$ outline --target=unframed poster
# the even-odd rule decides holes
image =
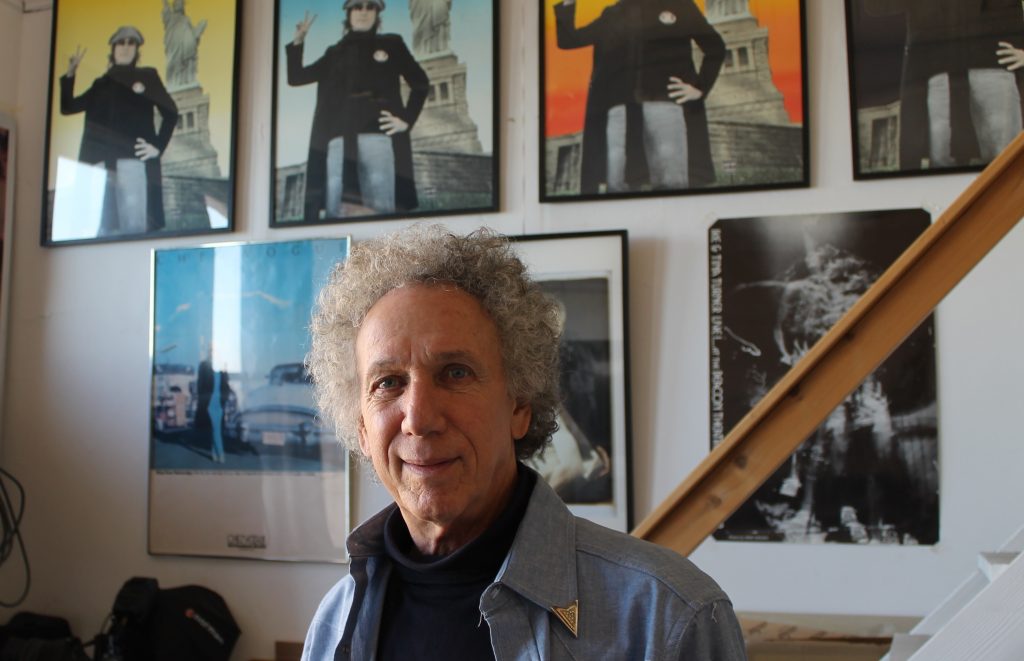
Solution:
[[[718,220],[709,229],[711,445],[715,446],[836,321],[929,224],[927,211],[913,209]],[[775,474],[713,534],[719,540],[825,543],[935,544],[939,538],[938,441],[934,327],[931,316],[843,402]]]

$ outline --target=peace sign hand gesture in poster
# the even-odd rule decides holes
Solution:
[[[87,49],[83,49],[80,45],[76,45],[76,51],[69,58],[67,71],[65,75],[70,78],[75,76],[78,67],[87,51]]]
[[[310,15],[309,11],[306,11],[303,19],[296,24],[296,30],[293,39],[293,44],[300,45],[304,43],[304,40],[312,24],[317,18],[317,14]]]

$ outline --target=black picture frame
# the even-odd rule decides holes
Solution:
[[[14,168],[17,156],[17,130],[14,118],[0,111],[0,373],[6,367],[6,349],[8,338],[8,321],[10,313],[11,272],[14,223],[14,204],[16,179]],[[3,418],[3,406],[0,402],[0,422]],[[4,389],[0,386],[0,398]]]
[[[234,229],[234,211],[241,2],[237,0],[206,0],[202,3],[171,0],[126,4],[109,0],[54,0],[40,244],[50,246],[229,232]],[[115,40],[136,40],[135,61],[115,66]],[[72,71],[71,60],[82,56]]]
[[[341,53],[350,50],[344,35],[342,4],[326,0],[275,0],[273,101],[270,179],[270,227],[279,228],[323,224],[491,212],[499,209],[500,134],[499,111],[499,1],[451,4],[443,0],[388,0],[367,69],[376,73],[354,83],[374,91],[341,91],[331,87],[325,68],[340,67]],[[392,115],[412,114],[411,129],[387,140],[379,127],[381,105],[390,105]],[[362,169],[346,166],[375,147],[388,167],[394,166],[394,176],[377,177],[383,186],[371,184],[376,162],[369,156]],[[292,50],[297,22],[315,15],[299,51]],[[299,59],[292,87],[288,72],[288,52]],[[447,13],[447,22],[431,23],[424,17],[439,9]],[[355,97],[360,95],[386,99],[367,103]],[[402,81],[401,99],[396,98],[396,81]],[[360,136],[346,143],[345,134]],[[312,162],[316,176],[307,177]],[[309,180],[320,182],[314,188],[307,186]],[[416,7],[416,28],[411,10]]]
[[[628,235],[625,229],[609,231],[513,236],[518,254],[535,280],[562,304],[565,315],[562,352],[562,407],[559,413],[559,431],[540,457],[528,461],[555,489],[575,514],[626,533],[632,528],[631,442],[631,418],[628,305]]]
[[[539,189],[541,202],[554,202],[809,187],[809,120],[804,0],[708,0],[708,18],[692,0],[646,0],[638,5],[615,4],[608,0],[579,0],[572,6],[557,0],[540,0],[540,66]],[[666,90],[670,75],[695,86],[712,85],[705,97],[684,103],[680,114]],[[623,42],[617,33],[629,28],[647,37],[634,49],[618,50],[600,45]],[[688,147],[664,140],[665,130],[679,127]],[[643,50],[655,64],[632,64],[631,52]],[[713,56],[703,55],[699,66],[686,67],[703,44]],[[623,146],[608,149],[608,139],[620,140]],[[661,126],[645,136],[643,126]],[[640,88],[644,104],[633,103]],[[574,19],[575,31],[564,29]],[[752,1],[762,16],[751,12]],[[666,92],[660,91],[664,75]]]
[[[1020,130],[1022,119],[1021,100],[1024,95],[1024,68],[1008,72],[1000,62],[999,43],[1005,40],[1015,51],[1014,60],[1024,65],[1024,11],[1018,1],[1002,0],[991,3],[964,3],[953,0],[845,0],[854,180],[981,171]]]

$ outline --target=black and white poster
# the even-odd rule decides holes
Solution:
[[[631,433],[630,417],[627,304],[627,236],[625,230],[539,235],[515,237],[517,252],[541,288],[558,303],[562,333],[560,351],[561,372],[560,377],[561,400],[557,413],[558,429],[544,451],[526,461],[559,495],[574,514],[625,533],[632,528],[630,471]]]
[[[563,330],[560,354],[561,366],[560,384],[563,400],[558,412],[558,430],[540,455],[527,462],[539,472],[567,503],[578,504],[607,503],[613,501],[611,467],[612,445],[609,303],[609,285],[607,277],[585,277],[578,279],[541,280],[540,284],[543,290],[558,301],[562,315]]]
[[[710,431],[713,448],[728,432],[849,308],[930,223],[924,210],[881,211],[718,220],[709,230],[710,336]],[[938,444],[934,326],[930,317],[826,419],[769,480],[717,530],[715,539],[809,543],[935,544],[938,540]]]

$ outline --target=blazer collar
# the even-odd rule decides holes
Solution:
[[[560,498],[542,477],[538,477],[530,501],[508,555],[496,581],[510,588],[547,611],[570,608],[578,601],[575,537],[575,519]]]

